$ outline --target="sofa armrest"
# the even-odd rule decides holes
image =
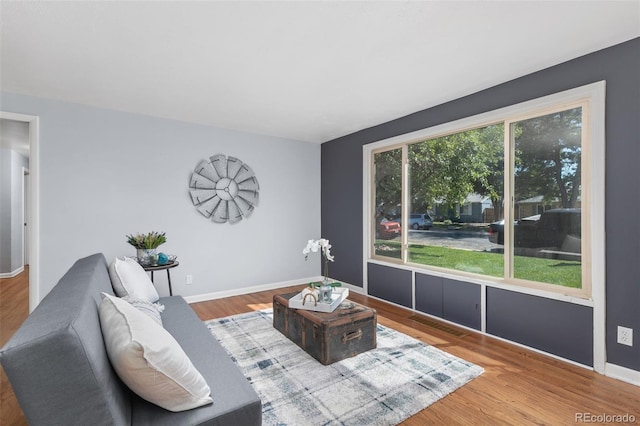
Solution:
[[[97,307],[101,292],[112,292],[105,259],[101,253],[77,261],[43,300],[0,351],[0,361],[29,424],[40,425],[129,424],[131,415],[130,392],[119,379],[111,367],[106,352],[102,336]]]

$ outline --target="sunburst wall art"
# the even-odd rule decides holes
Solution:
[[[240,160],[234,157],[217,154],[206,160],[202,160],[193,171],[189,185],[191,198],[194,205],[199,212],[216,223],[235,223],[249,217],[257,205],[259,197],[259,184],[252,169]]]

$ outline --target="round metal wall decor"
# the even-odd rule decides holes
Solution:
[[[259,183],[252,169],[237,158],[219,154],[211,157],[207,160],[203,160],[197,165],[192,174],[189,187],[192,201],[197,210],[206,217],[217,223],[234,223],[249,217],[258,202]]]

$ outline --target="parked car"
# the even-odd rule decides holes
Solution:
[[[503,245],[504,233],[504,219],[500,220],[501,221],[494,222],[489,225],[489,237],[490,242],[497,244]],[[529,217],[523,218],[518,221],[514,221],[514,227],[520,222],[524,222],[537,221],[540,219],[540,215],[535,215]]]
[[[488,238],[491,243],[503,245],[504,243],[504,219],[489,224],[489,233]]]
[[[411,213],[409,219],[409,227],[414,230],[422,229],[429,230],[433,226],[433,222],[432,218],[429,214]],[[401,218],[393,219],[401,224]]]
[[[545,248],[571,252],[580,253],[581,227],[581,208],[565,208],[548,210],[539,215],[531,216],[514,222],[514,247]],[[504,220],[489,225],[489,241],[498,244],[504,244]],[[567,246],[571,242],[570,247]]]
[[[377,238],[389,239],[393,238],[397,236],[400,236],[401,232],[401,227],[400,223],[394,220],[390,220],[383,218],[377,227]]]

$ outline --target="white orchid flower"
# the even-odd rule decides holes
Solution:
[[[311,252],[317,252],[320,250],[325,258],[330,261],[334,261],[334,256],[331,255],[330,250],[332,246],[327,239],[322,238],[318,240],[308,240],[306,247],[302,250],[304,255],[306,260]]]
[[[335,257],[331,254],[330,250],[332,246],[327,239],[322,238],[318,240],[308,240],[306,247],[303,249],[303,253],[305,256],[305,260],[307,260],[310,253],[313,252],[321,251],[324,262],[324,278],[323,282],[325,286],[329,281],[328,274],[328,263],[329,261],[333,262]]]
[[[303,250],[303,254],[306,256],[310,253],[312,240],[309,240],[309,241],[306,246],[305,246]]]
[[[305,255],[305,259],[307,258],[311,251],[312,252],[316,252],[319,250],[319,246],[318,241],[313,240],[309,240],[306,246],[303,250],[303,254]]]
[[[328,248],[325,252],[325,255],[326,259],[333,262],[334,260],[334,256],[330,254],[329,249]]]

